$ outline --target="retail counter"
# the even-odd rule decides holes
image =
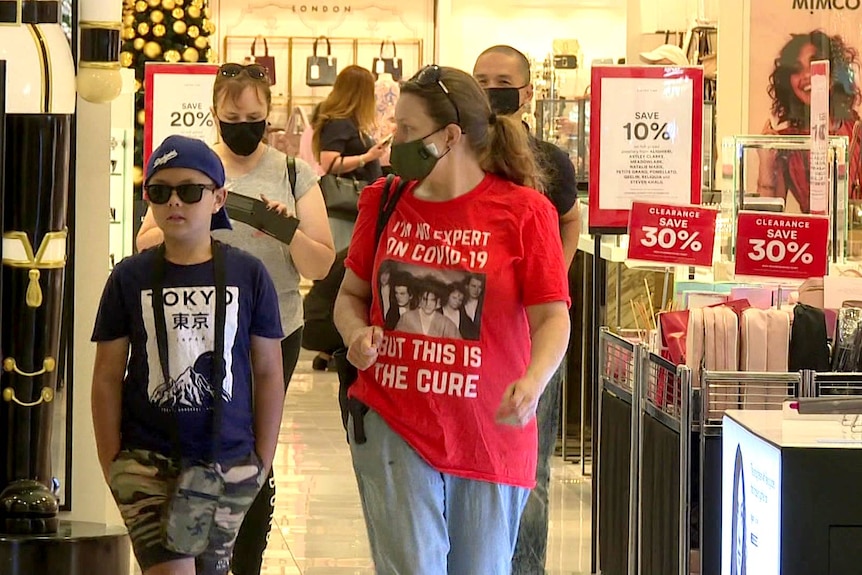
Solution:
[[[723,421],[722,478],[722,575],[857,575],[862,572],[862,433],[853,432],[840,416],[802,416],[786,411],[727,411]]]

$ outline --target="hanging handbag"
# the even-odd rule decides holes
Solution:
[[[347,358],[348,349],[344,347],[337,350],[332,355],[339,381],[339,388],[338,399],[344,428],[346,432],[349,416],[354,415],[354,439],[357,444],[365,443],[364,427],[362,423],[363,416],[367,412],[367,408],[359,402],[348,398],[348,390],[358,378],[358,370]],[[384,231],[400,197],[406,188],[407,181],[400,178],[392,194],[392,188],[395,184],[396,176],[389,174],[386,179],[379,204],[374,246],[376,252]]]
[[[392,45],[392,57],[384,57],[384,48],[387,42],[385,41],[381,42],[379,56],[374,58],[372,68],[375,80],[382,74],[386,73],[390,74],[395,81],[401,81],[403,74],[403,64],[402,59],[397,57],[397,48],[395,42],[390,40],[388,43]]]
[[[319,184],[322,191],[327,211],[345,212],[353,214],[358,213],[358,202],[360,193],[368,183],[355,177],[332,174],[331,172],[337,161],[343,168],[344,157],[340,155],[337,160],[333,161],[325,175],[321,177]]]
[[[266,38],[262,36],[257,36],[252,43],[251,48],[251,56],[255,63],[261,65],[266,69],[268,78],[270,85],[274,85],[276,82],[276,73],[275,58],[268,53],[268,46]],[[256,55],[256,43],[259,38],[263,41],[264,49],[264,55],[260,56]]]
[[[333,86],[337,76],[337,58],[332,56],[331,45],[330,41],[326,36],[322,36],[314,40],[313,45],[313,55],[307,58],[306,84],[310,87]],[[325,41],[327,46],[327,52],[326,56],[317,56],[318,43],[321,39]]]
[[[216,309],[215,314],[215,338],[211,373],[213,422],[212,443],[210,461],[198,461],[188,465],[184,464],[181,449],[180,430],[175,412],[170,425],[175,459],[181,462],[181,470],[163,516],[161,525],[163,544],[170,551],[185,555],[198,555],[208,547],[209,533],[215,523],[215,514],[225,489],[224,477],[217,466],[221,445],[221,422],[223,407],[223,383],[225,375],[224,347],[226,312],[226,270],[224,260],[224,247],[218,242],[213,242],[213,256]],[[159,359],[166,386],[171,382],[163,296],[165,261],[164,244],[156,255],[152,301]]]

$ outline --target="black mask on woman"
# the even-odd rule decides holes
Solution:
[[[234,153],[240,156],[249,156],[256,150],[258,145],[263,138],[266,126],[266,120],[262,120],[257,122],[248,122],[228,123],[223,121],[219,121],[219,126],[222,139],[229,149]]]

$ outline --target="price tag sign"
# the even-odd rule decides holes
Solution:
[[[636,260],[656,262],[674,265],[712,266],[717,210],[695,206],[681,206],[633,202],[630,211],[628,258]]]
[[[828,214],[829,173],[829,162],[828,158],[829,144],[828,140],[829,110],[830,61],[824,60],[811,62],[810,96],[811,100],[810,113],[810,136],[811,140],[809,180],[810,196],[810,214]]]
[[[702,160],[703,72],[701,68],[649,66],[641,67],[592,67],[591,109],[589,226],[591,233],[626,233],[632,201],[644,201],[660,204],[700,204]]]
[[[145,67],[145,110],[146,118],[144,136],[144,165],[153,150],[170,135],[181,135],[202,140],[211,145],[216,142],[217,131],[210,111],[212,104],[213,86],[219,66],[214,64],[187,64],[147,63]]]
[[[824,216],[769,214],[753,212],[741,212],[738,217],[737,225],[735,270],[737,275],[782,278],[804,279],[826,275],[828,262],[827,245],[829,233],[829,218]]]

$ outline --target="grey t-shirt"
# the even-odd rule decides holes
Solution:
[[[302,300],[299,290],[300,277],[291,258],[288,246],[244,223],[231,219],[233,230],[216,230],[212,235],[219,240],[244,250],[261,260],[273,279],[278,296],[283,331],[287,336],[302,326],[303,320]],[[263,194],[269,198],[286,204],[291,214],[296,215],[296,201],[303,197],[318,181],[317,175],[307,163],[300,159],[296,159],[297,174],[295,191],[291,194],[285,154],[268,146],[260,161],[252,171],[240,177],[227,179],[225,187],[228,191],[257,199]]]

